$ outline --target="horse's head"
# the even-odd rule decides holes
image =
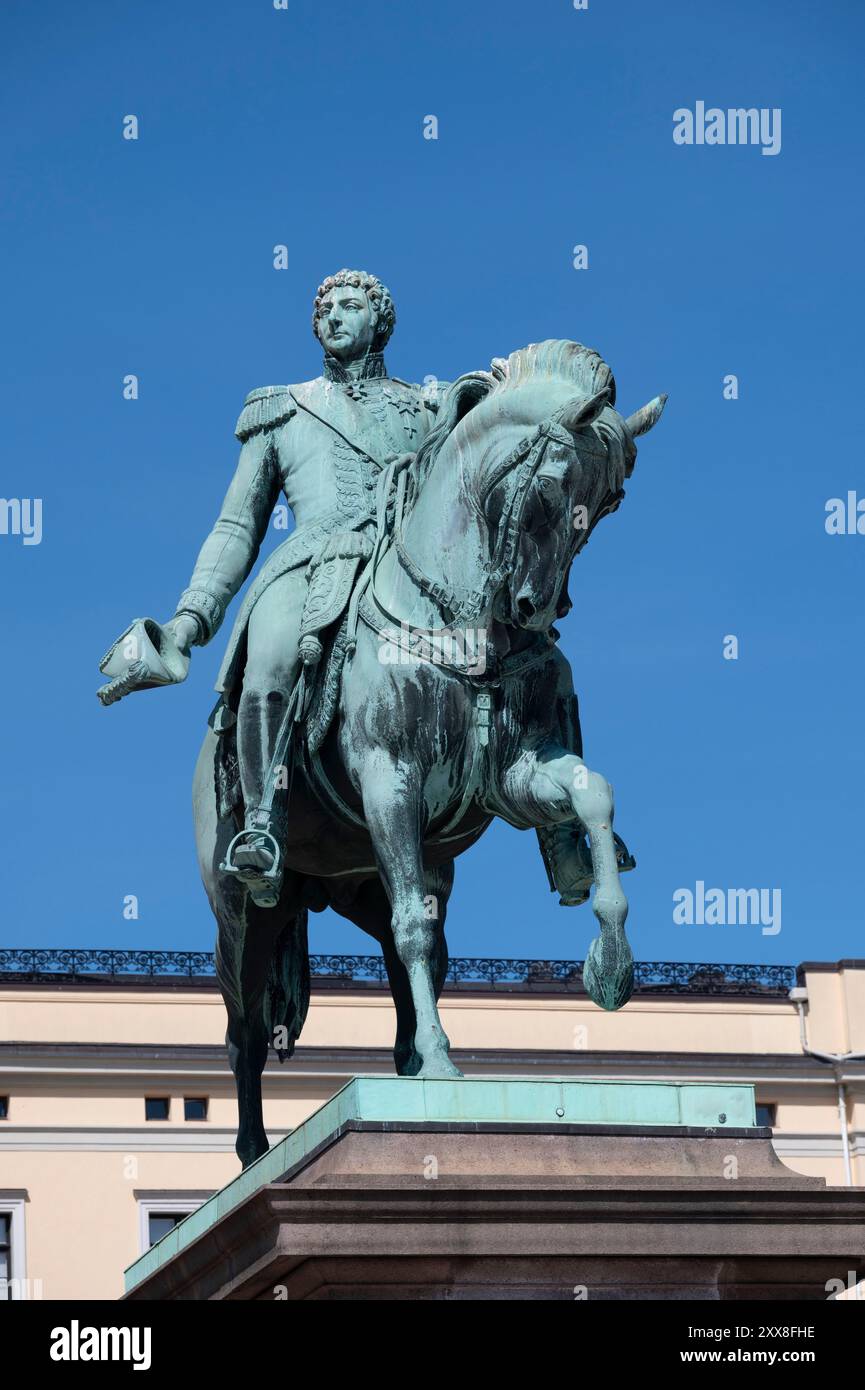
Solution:
[[[469,487],[488,539],[494,617],[512,627],[544,631],[569,610],[566,585],[569,567],[600,519],[618,507],[636,458],[635,438],[652,427],[660,416],[667,397],[659,397],[627,420],[614,409],[615,383],[608,367],[597,354],[575,343],[555,341],[524,348],[496,366],[495,383],[462,422],[472,437],[471,454],[476,461]]]

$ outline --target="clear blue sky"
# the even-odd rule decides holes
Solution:
[[[196,657],[186,686],[136,696],[106,712],[95,699],[98,658],[134,615],[170,616],[235,464],[234,422],[250,388],[316,376],[321,358],[308,326],[311,298],[322,276],[346,264],[373,270],[392,287],[399,319],[387,360],[394,375],[452,377],[533,340],[566,336],[599,348],[614,368],[625,412],[667,390],[667,415],[644,444],[623,508],[599,527],[573,575],[574,610],[562,630],[581,700],[587,759],[615,784],[618,825],[640,861],[626,881],[635,956],[644,960],[790,961],[863,955],[863,536],[826,536],[825,501],[865,487],[862,438],[862,6],[854,0],[594,1],[581,13],[567,0],[436,0],[436,4],[292,0],[284,13],[265,0],[76,0],[75,5],[5,0],[2,22],[4,390],[2,496],[43,499],[42,544],[0,534],[3,944],[209,947],[214,926],[195,871],[189,783],[228,629]],[[498,825],[459,865],[448,934],[452,954],[582,957],[596,923],[588,908],[561,910],[548,890],[533,836]],[[706,106],[782,108],[782,151],[673,144],[673,110]],[[758,926],[675,926],[672,894],[695,885],[782,890],[782,932],[765,937]],[[330,913],[311,921],[314,950],[367,950],[367,938]],[[140,400],[122,400],[124,374],[139,374]],[[125,114],[140,119],[138,142],[120,138]],[[271,268],[275,243],[289,246],[289,270]],[[589,246],[589,269],[572,269],[574,244]],[[724,635],[739,637],[739,660],[722,659]],[[438,116],[439,140],[422,139],[423,117]],[[739,376],[739,400],[722,397],[726,373]],[[122,918],[125,894],[140,900],[138,921]]]

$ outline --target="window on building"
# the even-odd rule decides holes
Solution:
[[[11,1287],[11,1217],[9,1213],[0,1212],[0,1300],[11,1300],[12,1296]]]
[[[195,1190],[184,1192],[158,1191],[137,1191],[135,1195],[138,1203],[139,1217],[139,1239],[140,1251],[143,1255],[154,1244],[168,1234],[187,1216],[198,1209],[201,1204],[214,1194],[209,1190]]]
[[[170,1099],[165,1097],[149,1097],[145,1099],[145,1117],[147,1121],[169,1120]]]
[[[756,1108],[756,1120],[757,1126],[774,1128],[776,1124],[776,1104],[757,1103]]]
[[[25,1224],[24,1211],[27,1195],[23,1192],[12,1194],[7,1191],[0,1191],[0,1302],[15,1301],[34,1296],[28,1292],[25,1263]],[[41,1297],[40,1291],[35,1297]]]
[[[148,1236],[149,1246],[153,1245],[177,1226],[184,1218],[187,1212],[149,1212],[148,1217]]]
[[[184,1100],[184,1119],[187,1121],[202,1121],[207,1119],[208,1102],[207,1098],[195,1097],[186,1097]]]
[[[8,1096],[0,1096],[0,1120],[8,1118],[9,1108],[9,1100]]]

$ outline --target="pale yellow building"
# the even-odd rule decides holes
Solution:
[[[234,1146],[236,1103],[224,1046],[225,1012],[206,957],[156,952],[0,951],[0,1282],[0,1296],[113,1300],[123,1292],[122,1270],[171,1224],[239,1172]],[[794,967],[643,965],[637,994],[621,1013],[605,1014],[588,1001],[572,962],[454,961],[440,1010],[456,1062],[468,1074],[733,1081],[755,1084],[760,1122],[772,1124],[774,1147],[785,1164],[802,1173],[823,1175],[831,1185],[865,1185],[865,960]],[[316,957],[311,1008],[300,1048],[284,1067],[271,1058],[263,1079],[265,1123],[272,1141],[288,1132],[356,1073],[391,1073],[394,1018],[390,997],[369,957]]]

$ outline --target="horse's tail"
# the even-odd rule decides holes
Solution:
[[[271,1042],[281,1063],[291,1057],[307,1016],[310,997],[310,976],[307,931],[308,912],[304,909],[288,921],[276,942],[269,968],[262,1002],[264,1023]]]
[[[303,909],[288,919],[275,939],[245,922],[220,918],[215,955],[216,974],[229,1017],[229,1036],[234,1025],[266,1037],[265,1049],[271,1044],[282,1062],[291,1056],[303,1026],[309,1006],[310,986],[307,934],[307,910]]]

